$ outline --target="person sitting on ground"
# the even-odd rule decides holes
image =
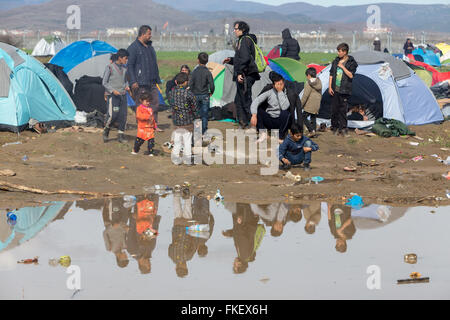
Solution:
[[[208,127],[208,121],[210,102],[210,98],[213,94],[215,89],[213,76],[209,70],[206,66],[208,62],[208,55],[205,51],[198,54],[198,61],[199,65],[193,71],[189,81],[189,87],[192,92],[195,96],[197,104],[197,109],[202,122],[202,135],[204,135]]]
[[[119,125],[118,138],[119,143],[125,143],[124,133],[127,120],[127,101],[126,92],[130,90],[127,78],[127,70],[125,66],[127,63],[129,54],[127,50],[121,48],[116,54],[111,56],[112,63],[106,66],[103,78],[103,85],[106,89],[105,92],[107,96],[107,116],[105,126],[103,133],[103,141],[106,143],[108,139],[110,128],[116,121]]]
[[[175,80],[176,76],[173,76],[175,77],[171,80],[167,81],[166,86],[166,95],[167,99],[169,98],[169,94],[171,90],[175,87],[176,87],[176,82]],[[191,71],[188,65],[182,65],[180,68],[180,73],[186,73],[189,77],[191,72]]]
[[[316,132],[317,123],[316,122],[317,115],[319,112],[322,96],[322,84],[320,79],[316,77],[316,70],[313,68],[308,68],[305,73],[307,77],[307,80],[301,100],[301,104],[303,108],[303,121],[308,129],[310,133],[309,138],[315,136]],[[309,116],[311,119],[311,123],[308,119]]]
[[[177,86],[170,91],[169,96],[169,103],[173,113],[172,118],[175,130],[172,134],[172,141],[174,145],[172,152],[172,160],[177,164],[182,164],[179,158],[182,146],[183,148],[183,156],[185,164],[191,164],[192,137],[194,128],[194,120],[197,109],[197,105],[195,97],[192,91],[188,90],[188,75],[185,73],[179,73],[176,77]]]
[[[283,44],[282,42],[281,49],[281,57],[285,57],[297,60],[300,60],[299,54],[300,52],[300,47],[298,41],[291,36],[290,30],[287,28],[282,31]]]
[[[319,146],[311,140],[303,135],[303,130],[297,124],[293,124],[290,130],[290,135],[287,136],[279,148],[279,159],[281,162],[281,169],[287,170],[293,165],[297,165],[303,163],[305,172],[310,170],[311,156],[312,151],[317,151],[319,148]]]
[[[366,116],[364,108],[362,106],[356,105],[357,106],[353,106],[350,111],[350,115],[348,116],[348,120],[359,121],[368,121],[368,117]]]
[[[291,104],[289,99],[287,90],[285,87],[285,81],[282,76],[274,72],[269,75],[273,83],[273,84],[268,91],[263,90],[261,94],[253,101],[250,108],[252,114],[251,121],[251,125],[259,130],[264,129],[279,129],[279,136],[281,140],[285,138],[291,119]],[[259,136],[258,143],[263,141],[268,137],[265,131]],[[267,102],[267,108],[260,107],[264,102]],[[296,100],[299,100],[298,95]]]
[[[132,153],[134,155],[138,154],[140,148],[145,141],[148,141],[148,150],[143,154],[146,155],[153,156],[154,139],[155,135],[156,125],[155,119],[153,114],[153,110],[150,106],[150,102],[151,98],[149,94],[143,93],[139,98],[141,105],[137,108],[136,113],[136,118],[138,126],[137,135]]]

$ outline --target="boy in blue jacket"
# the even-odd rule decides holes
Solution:
[[[307,137],[303,136],[303,132],[297,124],[293,124],[290,130],[290,133],[285,139],[279,148],[279,159],[281,162],[280,168],[284,170],[288,170],[291,166],[303,163],[304,169],[306,171],[310,171],[311,155],[312,151],[317,151],[319,148],[319,146]]]

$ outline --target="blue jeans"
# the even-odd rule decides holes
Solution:
[[[197,109],[199,113],[199,115],[202,121],[202,133],[203,135],[206,131],[208,127],[209,112],[210,102],[210,95],[208,94],[203,94],[201,95],[195,95],[197,104]]]
[[[287,152],[285,158],[289,160],[293,166],[294,165],[295,165],[303,163],[308,166],[311,162],[311,151],[305,153],[303,149],[303,147],[300,152],[298,154],[294,154],[290,152]],[[306,141],[304,145],[304,147],[311,147],[311,145],[310,141]]]

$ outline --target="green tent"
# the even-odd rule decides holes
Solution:
[[[288,58],[277,58],[275,59],[269,59],[269,65],[270,69],[282,75],[284,79],[292,81],[302,82],[306,82],[306,77],[305,72],[307,68],[305,65],[296,60]]]

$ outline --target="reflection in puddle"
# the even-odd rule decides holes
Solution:
[[[425,224],[437,227],[450,223],[450,217],[438,213],[448,211],[448,208],[402,208],[372,204],[357,210],[340,203],[315,202],[299,204],[278,203],[268,204],[218,203],[184,192],[176,192],[170,195],[149,194],[125,201],[121,198],[78,201],[74,203],[50,202],[41,207],[31,207],[14,210],[18,223],[13,227],[6,223],[6,210],[0,210],[0,272],[0,281],[13,288],[13,282],[9,282],[8,271],[27,279],[37,274],[57,286],[54,273],[44,260],[70,254],[73,264],[81,266],[91,281],[104,288],[109,288],[107,298],[122,297],[123,288],[143,286],[138,290],[129,297],[148,298],[144,291],[145,285],[135,278],[138,274],[154,284],[173,289],[163,293],[159,298],[185,298],[188,290],[191,298],[254,298],[265,292],[265,298],[283,298],[277,293],[267,292],[263,288],[280,288],[293,294],[295,299],[305,297],[290,286],[299,281],[304,281],[303,286],[318,286],[329,293],[315,293],[319,297],[334,297],[333,290],[328,291],[337,280],[330,273],[328,278],[322,273],[329,268],[346,275],[347,282],[341,285],[352,285],[354,290],[348,290],[348,297],[358,297],[358,290],[365,290],[365,269],[371,264],[382,264],[386,256],[398,255],[401,264],[391,261],[384,266],[402,267],[403,253],[421,249],[417,257],[426,256],[430,247],[442,242],[440,249],[448,251],[442,237],[448,235],[433,231],[409,248],[410,234],[415,227],[421,229]],[[213,282],[222,287],[234,286],[239,293],[236,297],[230,290],[217,290],[210,294],[201,291],[191,291],[176,280],[193,281],[200,288],[209,288]],[[25,259],[40,256],[39,267],[19,267],[7,259]],[[354,289],[354,266],[359,265],[361,288]],[[41,284],[33,278],[22,286],[43,289]],[[55,297],[63,289],[61,285],[54,291],[45,292],[42,297]],[[83,298],[98,298],[97,294],[86,289]],[[408,210],[426,212],[427,216],[407,215]],[[0,298],[11,298],[13,293],[0,290]],[[323,278],[324,283],[308,281]],[[439,223],[434,222],[434,217],[439,217]],[[448,259],[443,263],[450,268]]]

